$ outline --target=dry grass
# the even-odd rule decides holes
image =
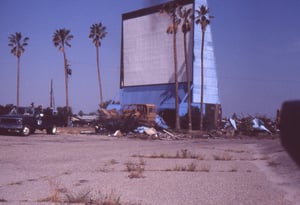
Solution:
[[[223,151],[229,152],[238,153],[243,153],[247,151],[243,150],[239,150],[231,149],[227,149]]]
[[[14,182],[7,184],[12,186],[15,185],[22,185],[23,182],[21,181],[16,181],[18,182]]]
[[[197,165],[193,162],[191,162],[191,163],[185,166],[181,166],[177,165],[173,168],[171,169],[167,169],[164,171],[169,171],[184,172],[193,172],[197,171]]]
[[[51,189],[51,193],[50,196],[43,199],[38,200],[37,202],[48,202],[56,204],[79,204],[100,205],[121,205],[120,198],[114,191],[112,191],[108,194],[103,195],[99,191],[98,193],[95,197],[93,196],[92,195],[90,190],[83,190],[77,193],[73,193],[61,185],[57,182],[52,180],[49,180],[49,184]],[[131,204],[129,203],[124,203],[127,204]]]
[[[111,166],[112,165],[118,164],[118,163],[115,159],[111,159],[110,162]]]
[[[183,150],[177,151],[175,155],[170,155],[162,153],[161,154],[157,154],[155,153],[151,155],[132,155],[132,157],[139,157],[148,158],[152,158],[156,159],[157,158],[174,159],[194,159],[203,160],[205,159],[205,155],[199,154],[195,154],[191,152],[186,149],[181,149]]]
[[[239,169],[235,166],[233,166],[227,171],[230,172],[237,172],[238,170]]]
[[[258,159],[262,160],[266,160],[270,159],[270,157],[266,155],[263,156]]]
[[[71,203],[86,203],[91,201],[90,191],[89,190],[86,190],[82,191],[78,192],[80,193],[73,194],[75,193],[66,192],[65,195],[66,198],[64,202]]]
[[[228,161],[232,160],[232,156],[231,155],[227,153],[223,153],[222,155],[213,155],[214,160],[224,161]]]
[[[204,172],[210,172],[210,166],[206,164],[202,164],[199,169],[199,171]]]
[[[276,166],[280,165],[280,163],[273,160],[270,160],[267,162],[268,166],[273,167],[278,167]]]
[[[135,163],[131,162],[130,161],[125,164],[126,168],[126,171],[130,172],[129,173],[128,177],[131,178],[144,178],[143,173],[145,170],[145,164],[146,164],[144,160],[142,159],[144,158],[140,158],[140,159],[139,163]]]

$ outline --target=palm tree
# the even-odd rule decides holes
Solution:
[[[68,94],[68,75],[71,75],[72,73],[71,69],[69,68],[69,64],[67,63],[67,59],[66,55],[65,46],[70,47],[71,47],[70,41],[73,39],[73,35],[70,34],[70,30],[64,28],[62,29],[56,30],[54,34],[53,33],[53,38],[52,40],[54,44],[55,47],[58,47],[59,50],[62,51],[64,59],[64,64],[65,82],[66,101],[66,105],[68,116],[70,113],[69,103]],[[69,118],[68,120],[68,125],[69,123]]]
[[[203,109],[204,83],[204,61],[203,63],[204,57],[204,46],[205,32],[208,24],[209,26],[210,22],[210,18],[213,18],[213,16],[209,16],[209,10],[206,6],[202,5],[199,9],[200,10],[196,10],[198,16],[195,17],[196,24],[200,24],[201,26],[202,37],[201,48],[201,90],[200,109],[200,130],[203,130]]]
[[[171,17],[172,21],[170,25],[167,28],[166,32],[169,34],[173,34],[173,47],[174,65],[174,69],[175,89],[175,109],[176,115],[175,128],[180,131],[179,109],[179,102],[178,89],[179,85],[178,85],[177,60],[176,36],[178,28],[178,26],[180,23],[180,19],[177,15],[176,12],[179,6],[179,4],[177,1],[173,1],[171,2],[163,5],[163,6],[161,13],[166,13]]]
[[[18,60],[17,71],[17,92],[16,101],[16,105],[19,106],[19,99],[20,81],[20,60],[21,54],[25,52],[25,46],[29,45],[28,44],[27,42],[29,39],[29,37],[25,37],[23,40],[21,32],[16,32],[15,34],[11,34],[8,38],[9,38],[9,42],[8,46],[12,47],[11,48],[11,53],[15,56],[16,56]]]
[[[182,22],[181,29],[183,33],[184,47],[184,51],[185,63],[187,80],[188,96],[188,130],[191,131],[192,129],[191,109],[191,95],[190,74],[188,65],[187,48],[187,34],[192,28],[190,19],[194,18],[193,17],[192,14],[192,10],[191,8],[187,9],[181,6],[178,11],[178,16],[181,18]]]
[[[107,32],[105,31],[106,29],[106,27],[102,25],[101,21],[100,23],[96,24],[94,24],[90,27],[90,31],[89,38],[93,40],[92,41],[94,44],[96,48],[96,58],[97,64],[98,78],[100,97],[100,106],[102,106],[103,102],[102,92],[102,88],[100,72],[99,55],[99,48],[101,45],[101,40],[106,36]]]

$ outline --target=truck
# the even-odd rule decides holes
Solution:
[[[34,133],[36,129],[37,130],[46,130],[47,134],[56,134],[57,129],[55,123],[53,110],[49,108],[45,109],[45,110],[40,107],[13,107],[11,111],[8,114],[0,115],[0,134],[13,133],[17,133],[23,136],[27,136]]]

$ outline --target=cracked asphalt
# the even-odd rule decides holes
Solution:
[[[151,140],[134,139],[126,137],[119,138],[89,134],[67,134],[47,135],[42,132],[28,137],[10,136],[0,135],[0,204],[55,204],[55,199],[67,197],[67,195],[78,196],[83,193],[88,193],[90,198],[95,198],[113,193],[124,204],[161,204],[165,205],[198,204],[238,204],[287,205],[300,204],[300,169],[290,158],[281,146],[278,138],[264,139],[253,138],[233,139],[218,138],[214,139]],[[128,170],[129,163],[141,168],[141,172],[133,173]]]

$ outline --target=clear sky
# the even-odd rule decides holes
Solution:
[[[102,22],[107,28],[108,33],[100,48],[100,60],[102,75],[104,100],[114,99],[118,100],[119,90],[120,51],[121,33],[121,14],[165,2],[157,0],[113,0],[109,1],[99,0],[0,0],[0,105],[16,104],[16,92],[17,58],[11,54],[8,45],[8,35],[18,32],[30,38],[25,52],[21,57],[21,76],[20,105],[29,105],[32,101],[37,105],[41,104],[45,107],[49,106],[50,81],[53,79],[56,106],[65,106],[65,98],[63,56],[52,43],[52,37],[55,30],[62,28],[69,29],[74,38],[71,42],[72,47],[67,49],[67,57],[73,71],[69,81],[69,102],[75,114],[81,110],[87,113],[97,110],[99,101],[95,47],[88,37],[90,26],[95,23]],[[219,83],[219,90],[224,116],[230,116],[233,112],[239,115],[256,114],[273,116],[284,100],[300,99],[300,0],[207,0],[211,15],[216,17],[211,21]]]

